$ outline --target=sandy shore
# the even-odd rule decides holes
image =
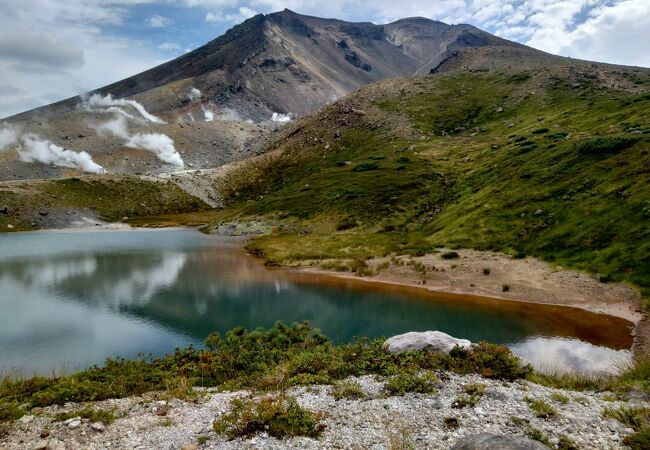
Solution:
[[[368,263],[376,274],[362,278],[351,272],[339,272],[313,267],[294,269],[300,273],[316,274],[348,279],[354,279],[369,283],[402,286],[436,292],[469,295],[493,299],[572,307],[625,319],[634,325],[634,352],[647,354],[650,350],[650,329],[644,313],[642,300],[636,289],[621,283],[602,283],[593,276],[581,272],[554,267],[543,261],[534,258],[516,259],[504,254],[471,250],[455,250],[460,257],[453,259],[444,259],[441,255],[448,251],[444,249],[439,253],[416,257],[399,257],[397,261],[384,258],[374,260]]]

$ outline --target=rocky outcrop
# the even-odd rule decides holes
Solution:
[[[461,438],[452,448],[452,450],[547,450],[547,447],[536,441],[527,438],[514,436],[505,436],[486,433],[481,433],[468,436]]]
[[[384,342],[383,348],[390,353],[398,354],[406,351],[419,350],[448,353],[455,347],[468,348],[471,346],[471,341],[464,339],[458,339],[439,331],[427,331],[423,332],[409,332],[404,334],[393,336]]]

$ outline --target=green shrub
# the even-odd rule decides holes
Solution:
[[[346,216],[341,220],[337,223],[336,228],[337,231],[341,231],[351,229],[357,227],[357,221],[353,218],[349,216]]]
[[[551,394],[551,398],[556,401],[562,404],[566,404],[565,405],[569,403],[569,397],[558,392]]]
[[[650,408],[644,408],[640,407],[636,408],[626,407],[622,407],[618,409],[606,408],[603,412],[603,416],[606,417],[613,418],[630,428],[637,430],[641,429],[642,427],[650,425]]]
[[[25,413],[22,409],[21,410],[16,402],[2,400],[0,403],[0,421],[4,421],[8,420],[17,419],[23,416]]]
[[[465,385],[463,389],[463,391],[467,394],[476,396],[480,397],[484,395],[486,387],[485,384],[479,383],[470,383],[466,385]]]
[[[608,136],[604,137],[596,137],[578,143],[577,148],[578,152],[587,155],[614,153],[628,148],[639,142],[640,138],[638,137],[624,136]]]
[[[118,417],[113,410],[85,408],[80,410],[75,410],[68,412],[60,413],[55,416],[55,421],[64,421],[72,418],[79,417],[95,422],[101,422],[107,425],[113,422]]]
[[[231,402],[231,410],[213,423],[213,428],[216,433],[225,435],[231,439],[253,435],[260,432],[266,432],[270,435],[277,438],[300,436],[318,437],[324,429],[312,412],[301,407],[294,398],[282,395],[264,397],[258,400],[248,400],[236,399]]]
[[[441,254],[441,257],[444,259],[458,259],[460,256],[457,252],[453,251],[448,251],[450,252],[445,252]]]
[[[472,407],[476,406],[479,402],[481,397],[476,395],[460,394],[452,404],[452,407],[460,409],[467,407]]]
[[[527,435],[529,438],[539,442],[545,445],[550,448],[553,448],[553,446],[549,439],[546,435],[544,435],[542,431],[534,427],[530,426]]]
[[[556,415],[556,411],[549,404],[544,401],[540,399],[534,399],[527,397],[524,400],[528,403],[530,408],[533,412],[536,417],[545,419],[553,417]]]
[[[635,432],[624,439],[623,443],[635,450],[641,450],[650,448],[650,408],[637,407],[637,408],[623,407],[619,409],[606,408],[603,412],[603,416],[613,418],[617,420],[635,431]]]
[[[362,163],[355,166],[352,170],[355,172],[363,172],[367,171],[376,170],[380,167],[377,163],[371,162],[373,163]]]
[[[384,390],[390,395],[402,396],[409,392],[428,394],[435,392],[439,380],[433,373],[415,374],[403,372],[392,377],[385,383]]]
[[[455,372],[463,374],[476,373],[488,378],[502,379],[512,381],[526,376],[533,369],[529,366],[522,366],[519,358],[515,355],[505,346],[481,342],[470,349],[456,347],[451,350],[449,354],[441,357],[447,362],[446,368]]]
[[[567,436],[566,435],[562,435],[559,439],[557,446],[557,450],[579,450],[580,448],[574,441]]]
[[[641,428],[634,433],[628,436],[624,439],[623,443],[629,447],[634,450],[646,450],[650,448],[650,426],[646,425]]]
[[[0,420],[16,418],[24,413],[17,405],[41,406],[117,398],[168,389],[183,394],[189,392],[192,385],[205,387],[218,386],[225,389],[249,389],[276,390],[295,385],[314,384],[329,384],[352,376],[377,375],[388,377],[401,374],[401,378],[393,381],[396,391],[402,389],[398,382],[407,373],[437,370],[447,370],[462,374],[476,373],[489,378],[512,380],[524,377],[531,371],[529,367],[522,367],[519,360],[507,347],[481,343],[469,349],[454,348],[449,354],[422,351],[391,354],[382,349],[383,339],[360,339],[352,343],[336,345],[306,323],[288,326],[278,323],[270,329],[247,330],[241,327],[235,328],[224,335],[212,334],[206,339],[206,349],[185,348],[160,358],[148,360],[109,359],[103,367],[92,367],[69,376],[51,379],[40,377],[22,380],[3,380],[0,384]],[[431,388],[432,379],[416,378],[415,390]]]
[[[345,399],[360,399],[365,397],[365,394],[359,383],[354,381],[338,381],[334,386],[332,391],[332,395],[336,400]]]

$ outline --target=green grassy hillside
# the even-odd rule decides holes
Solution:
[[[75,213],[91,217],[95,215],[107,221],[120,221],[125,217],[132,218],[170,213],[182,213],[209,209],[208,205],[172,184],[144,180],[137,177],[127,176],[86,176],[79,178],[35,181],[16,181],[0,183],[0,231],[20,231],[54,227],[64,224]]]
[[[255,239],[250,245],[251,250],[263,255],[271,262],[288,264],[333,258],[355,260],[393,253],[420,254],[441,246],[477,248],[537,256],[555,263],[600,273],[605,279],[629,281],[643,288],[646,296],[650,295],[650,99],[650,76],[646,71],[566,71],[465,73],[386,81],[366,88],[294,124],[268,153],[230,174],[225,191],[229,219],[254,217],[276,225],[276,233]]]

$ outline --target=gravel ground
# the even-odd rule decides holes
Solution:
[[[477,376],[462,376],[446,373],[440,375],[441,381],[437,393],[386,397],[382,391],[384,380],[368,376],[357,378],[367,397],[360,400],[336,400],[330,394],[331,386],[313,386],[296,388],[289,391],[303,407],[322,414],[325,430],[319,440],[301,437],[281,440],[262,434],[245,439],[228,440],[212,431],[211,423],[229,409],[230,402],[234,397],[249,396],[248,392],[220,393],[204,389],[198,401],[161,400],[155,394],[83,405],[97,408],[112,408],[124,416],[106,427],[86,421],[55,422],[53,418],[57,413],[79,409],[82,405],[70,404],[39,409],[10,425],[6,436],[0,439],[0,449],[180,449],[211,448],[227,449],[334,448],[385,449],[409,442],[414,448],[448,449],[461,437],[485,432],[499,435],[524,436],[530,427],[524,423],[514,424],[511,418],[515,417],[526,420],[556,444],[561,435],[569,436],[582,449],[608,449],[623,448],[622,439],[633,430],[612,419],[603,419],[603,409],[632,405],[627,401],[615,400],[611,393],[589,393],[565,391],[547,388],[524,381],[513,383],[487,380]],[[462,392],[464,385],[475,382],[486,384],[485,394],[475,407],[455,408],[451,405]],[[524,397],[544,400],[557,411],[557,416],[549,419],[536,418]],[[444,418],[458,418],[459,428],[451,429],[445,425]],[[566,404],[553,398],[553,393],[560,393],[569,399]],[[634,400],[635,404],[650,405],[642,400]],[[201,436],[208,440],[198,445]]]

